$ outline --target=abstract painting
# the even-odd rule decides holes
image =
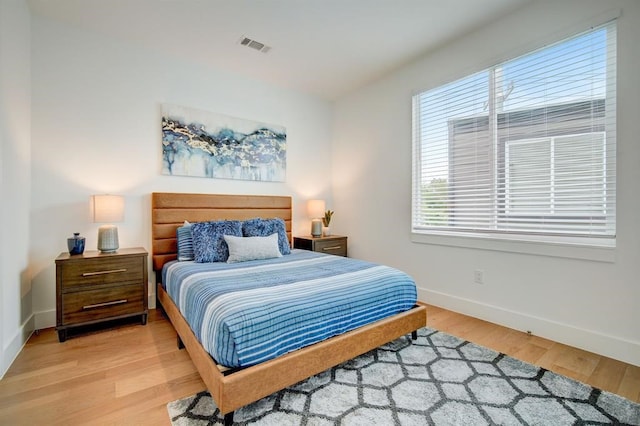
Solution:
[[[286,175],[286,130],[283,126],[272,125],[184,107],[164,104],[162,108],[162,174],[177,176],[188,176],[229,179],[284,182]]]

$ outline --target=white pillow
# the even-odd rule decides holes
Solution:
[[[282,256],[278,244],[278,232],[265,237],[240,237],[228,235],[223,235],[229,249],[229,257],[226,263],[234,263],[252,260],[266,259],[280,257]]]

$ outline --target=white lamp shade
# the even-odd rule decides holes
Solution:
[[[325,211],[325,200],[309,200],[307,204],[307,208],[308,214],[310,218],[323,218]]]
[[[93,205],[93,221],[97,223],[107,223],[122,222],[124,219],[124,199],[122,196],[114,195],[95,195],[92,197]]]

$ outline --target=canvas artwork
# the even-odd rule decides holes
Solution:
[[[189,108],[164,104],[162,108],[162,148],[163,156],[162,173],[166,175],[281,182],[285,181],[286,173],[286,129],[282,126],[267,124]]]

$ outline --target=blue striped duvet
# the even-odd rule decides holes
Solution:
[[[280,258],[231,264],[219,263],[170,262],[163,269],[163,282],[168,294],[174,301],[204,347],[218,363],[231,367],[237,367],[253,365],[406,310],[414,306],[417,300],[415,283],[408,275],[396,269],[358,260],[301,250],[292,250],[291,254]]]

